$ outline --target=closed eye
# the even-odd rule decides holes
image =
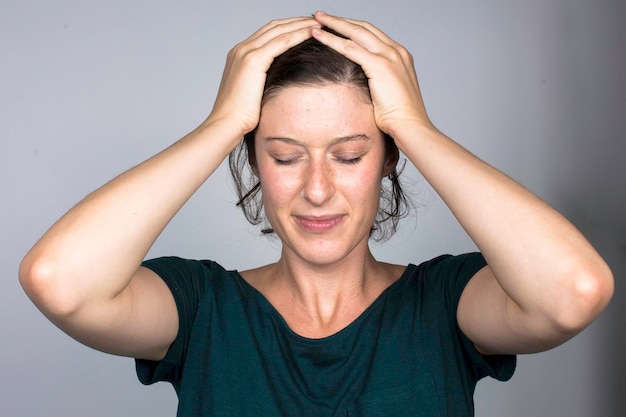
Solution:
[[[274,163],[277,165],[281,165],[285,166],[286,165],[290,165],[298,161],[298,158],[280,158],[274,157]]]
[[[362,156],[358,156],[356,157],[337,157],[336,159],[340,162],[346,164],[356,164],[358,163],[362,160]]]

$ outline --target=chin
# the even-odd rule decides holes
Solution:
[[[335,264],[347,258],[352,254],[358,252],[358,248],[363,245],[367,246],[368,238],[356,241],[348,242],[343,238],[339,243],[334,239],[325,238],[320,240],[309,240],[301,242],[297,245],[291,247],[291,252],[301,259],[308,263],[320,266],[325,266]]]

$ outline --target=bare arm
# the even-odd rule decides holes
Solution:
[[[553,347],[567,340],[587,326],[606,306],[613,293],[613,277],[607,265],[577,229],[556,211],[519,184],[473,155],[437,130],[430,121],[425,110],[411,56],[402,46],[368,23],[319,14],[315,18],[321,23],[347,36],[351,40],[345,40],[325,32],[313,31],[315,37],[362,66],[369,80],[375,118],[380,129],[391,135],[400,149],[411,161],[439,194],[487,259],[489,266],[480,271],[470,282],[463,293],[457,313],[462,330],[483,354],[535,352]]]
[[[59,220],[40,240],[25,257],[20,268],[20,280],[26,292],[47,317],[70,335],[91,346],[117,354],[152,357],[162,355],[177,334],[177,315],[172,296],[159,278],[138,267],[154,241],[177,211],[219,164],[230,148],[225,134],[219,135],[215,127],[208,125],[192,133],[161,153],[121,175],[88,196]],[[144,337],[151,329],[152,339]],[[140,340],[146,340],[145,347],[140,345]]]
[[[172,295],[162,280],[140,265],[155,240],[175,214],[214,171],[245,134],[256,126],[259,117],[261,96],[266,72],[274,57],[310,37],[310,27],[317,24],[310,17],[271,22],[231,50],[213,111],[203,124],[173,145],[148,160],[124,173],[89,195],[66,214],[39,240],[22,261],[19,274],[21,283],[29,296],[48,318],[71,336],[92,347],[112,353],[150,359],[161,359],[178,332],[178,316]]]
[[[612,276],[606,264],[578,230],[555,210],[513,180],[480,160],[449,139],[434,130],[419,134],[419,141],[414,137],[403,150],[438,192],[464,228],[480,249],[489,264],[472,279],[464,291],[458,310],[459,325],[482,353],[529,353],[548,349],[566,341],[586,327],[603,309],[609,301],[613,289]]]

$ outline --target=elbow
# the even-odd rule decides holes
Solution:
[[[54,321],[54,319],[62,319],[71,315],[78,309],[79,303],[73,295],[69,284],[61,279],[52,261],[43,256],[35,256],[28,254],[19,266],[19,280],[22,287],[27,295],[36,306],[47,316]]]
[[[612,272],[603,261],[599,267],[589,268],[579,268],[568,278],[568,285],[560,302],[554,304],[560,307],[554,316],[554,323],[561,333],[575,335],[591,324],[602,312],[611,300],[614,290],[614,281]]]

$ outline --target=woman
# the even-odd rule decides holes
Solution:
[[[514,181],[470,154],[435,128],[426,114],[410,54],[371,24],[317,13],[311,18],[295,18],[271,22],[230,51],[214,109],[203,124],[175,144],[92,193],[60,219],[27,254],[20,269],[20,279],[28,295],[53,322],[77,340],[102,351],[135,357],[141,382],[171,381],[180,397],[179,416],[224,415],[473,415],[472,396],[476,381],[487,375],[506,380],[513,374],[516,353],[538,352],[557,346],[581,331],[603,310],[612,295],[613,281],[609,268],[579,232],[560,215]],[[254,192],[261,192],[263,209],[270,226],[282,242],[281,258],[275,263],[243,272],[225,271],[215,262],[162,258],[141,263],[156,238],[178,210],[246,136],[251,168],[260,185],[239,196],[250,217],[256,219]],[[403,210],[395,172],[399,148],[438,192],[482,253],[440,257],[419,266],[383,264],[372,257],[368,242]],[[346,58],[341,66],[314,77],[290,73],[294,60],[306,45]],[[396,186],[391,208],[379,207],[381,182],[388,176]]]

